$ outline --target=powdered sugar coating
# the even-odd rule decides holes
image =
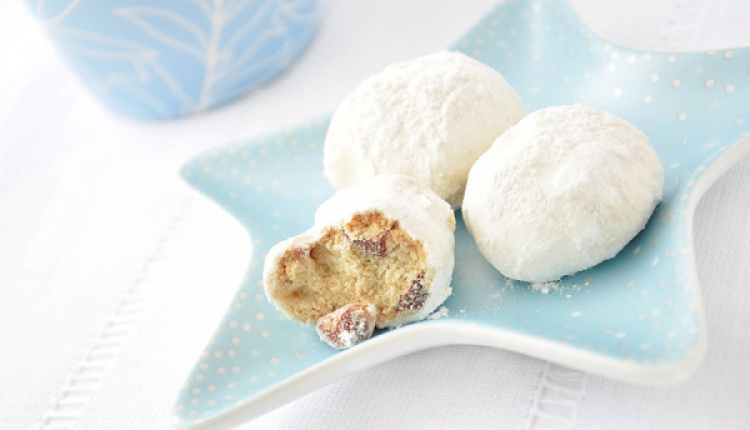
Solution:
[[[423,319],[443,303],[452,292],[450,285],[455,261],[454,251],[455,243],[454,235],[455,217],[449,205],[428,188],[405,175],[381,175],[362,185],[341,190],[320,206],[316,213],[314,226],[302,234],[276,244],[269,251],[264,264],[264,283],[267,296],[272,303],[289,317],[294,319],[293,313],[284,301],[274,300],[269,288],[274,282],[275,268],[287,249],[295,249],[306,252],[322,237],[322,233],[330,226],[344,225],[356,215],[377,212],[392,220],[397,220],[404,231],[423,245],[427,259],[426,265],[434,269],[434,276],[427,296],[421,308],[416,313],[411,309],[397,313],[395,318],[377,325],[379,328],[392,327]]]
[[[532,113],[497,139],[492,146],[476,163],[470,172],[463,208],[464,219],[482,254],[506,277],[531,282],[546,282],[586,269],[614,256],[644,227],[655,207],[661,199],[664,182],[664,170],[647,137],[635,126],[610,114],[582,105],[548,107]]]
[[[336,189],[363,183],[381,173],[395,173],[411,176],[430,188],[454,207],[460,207],[469,170],[476,159],[508,128],[519,121],[526,114],[520,98],[500,74],[488,66],[461,53],[449,51],[443,51],[390,66],[380,73],[362,82],[342,103],[333,115],[326,137],[324,152],[324,174]]]

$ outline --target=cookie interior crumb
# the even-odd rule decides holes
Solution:
[[[308,249],[287,249],[276,265],[276,283],[273,295],[287,304],[296,318],[309,323],[343,306],[353,303],[370,303],[378,307],[377,322],[382,323],[393,318],[396,312],[418,312],[428,294],[435,273],[426,266],[426,255],[422,243],[415,240],[401,228],[398,221],[391,220],[379,213],[356,214],[350,221],[342,226],[329,227],[318,241]]]

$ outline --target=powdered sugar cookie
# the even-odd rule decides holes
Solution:
[[[382,173],[395,173],[411,176],[430,188],[454,207],[458,207],[462,201],[468,172],[474,162],[488,148],[496,138],[525,115],[525,111],[517,94],[499,73],[485,64],[457,52],[443,51],[391,66],[380,73],[362,82],[342,103],[334,113],[326,136],[324,152],[324,174],[336,189],[363,183]]]
[[[291,319],[307,324],[317,324],[320,336],[334,347],[347,347],[368,337],[372,326],[391,327],[422,319],[436,309],[451,293],[450,283],[454,264],[454,241],[455,217],[449,205],[428,188],[403,175],[381,175],[362,185],[341,190],[318,209],[314,226],[306,232],[277,244],[269,251],[264,268],[264,282],[266,294],[270,301]]]
[[[470,172],[462,210],[467,227],[474,237],[479,250],[501,273],[510,278],[533,282],[550,281],[586,269],[615,256],[645,225],[662,196],[664,171],[660,161],[648,139],[637,127],[610,114],[581,105],[546,108],[532,113],[497,139],[489,150],[475,163]]]

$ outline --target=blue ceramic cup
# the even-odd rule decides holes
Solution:
[[[140,118],[161,119],[202,111],[234,99],[279,74],[302,53],[317,29],[320,15],[317,0],[29,0],[32,9],[42,22],[51,38],[89,88],[115,111]]]

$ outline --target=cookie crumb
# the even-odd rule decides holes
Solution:
[[[426,317],[426,319],[431,320],[435,320],[449,316],[449,309],[445,306],[441,306],[438,310]]]

